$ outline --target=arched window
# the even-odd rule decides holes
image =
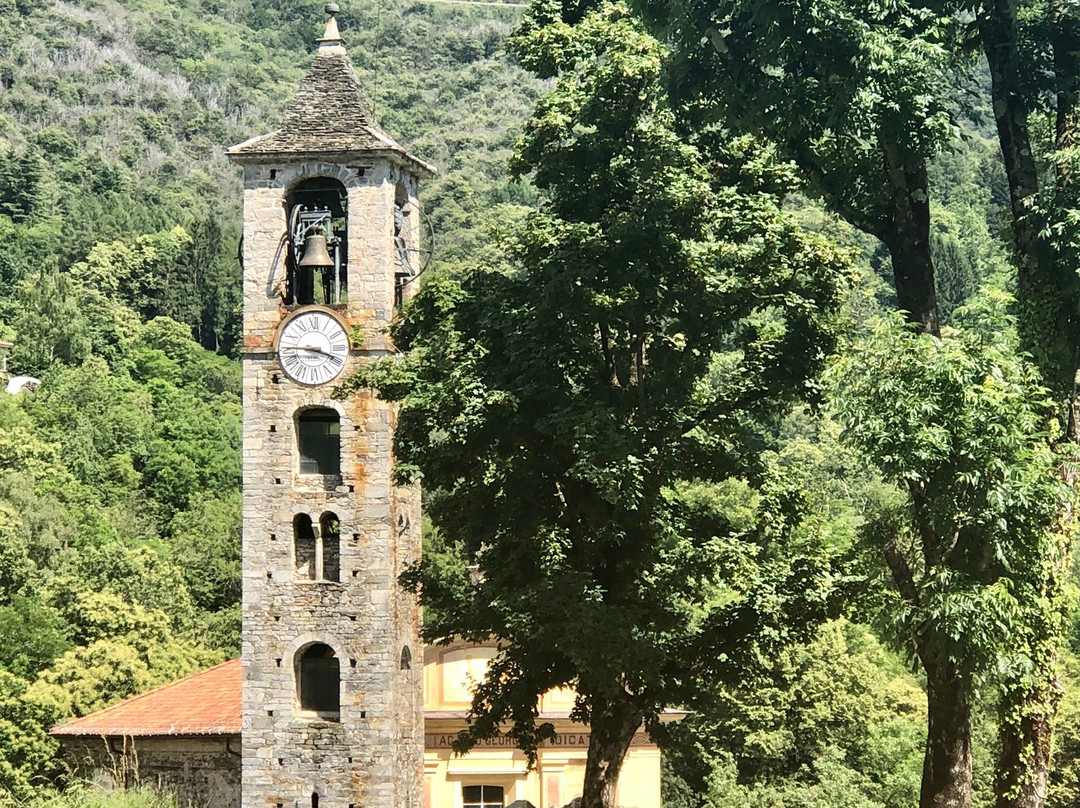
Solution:
[[[287,255],[288,282],[284,297],[286,303],[304,305],[317,303],[331,305],[347,303],[348,210],[346,189],[340,181],[329,177],[314,177],[297,183],[289,192],[287,202],[290,248]],[[303,260],[313,245],[312,236],[321,236],[326,242],[325,264],[315,267]]]
[[[340,473],[340,417],[336,411],[328,408],[310,408],[300,412],[297,417],[297,435],[301,474],[335,475]]]
[[[297,689],[301,710],[334,714],[340,712],[340,666],[336,653],[326,644],[316,643],[307,647],[300,652],[297,664]]]
[[[298,578],[312,580],[316,579],[317,565],[317,544],[311,517],[306,514],[297,514],[293,520],[294,545],[296,574]]]
[[[338,581],[340,572],[340,523],[337,515],[331,512],[327,512],[320,517],[321,579],[331,581]]]
[[[410,648],[407,645],[402,648],[400,659],[400,669],[405,670],[410,670],[412,666],[412,656]]]

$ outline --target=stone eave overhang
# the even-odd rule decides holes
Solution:
[[[393,149],[334,150],[276,151],[236,151],[242,147],[259,139],[255,138],[225,151],[227,158],[240,165],[255,164],[280,164],[286,161],[290,163],[301,161],[323,161],[331,163],[344,163],[369,161],[377,159],[385,159],[395,166],[405,168],[422,179],[429,179],[437,175],[437,168],[407,153]]]

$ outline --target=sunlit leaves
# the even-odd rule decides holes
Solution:
[[[940,340],[911,332],[894,320],[883,320],[868,337],[851,346],[851,353],[832,371],[838,383],[837,405],[850,439],[865,450],[905,495],[904,505],[891,512],[881,512],[866,524],[865,539],[880,547],[892,544],[902,553],[913,576],[913,592],[901,592],[898,617],[906,642],[918,644],[923,661],[948,660],[974,683],[995,676],[1004,664],[1023,664],[1029,631],[1038,631],[1029,618],[1040,610],[1046,584],[1060,549],[1053,532],[1069,493],[1057,470],[1066,459],[1052,447],[1061,432],[1053,417],[1055,409],[1032,367],[1018,357],[1000,296],[957,314],[969,327],[962,331],[946,331]]]
[[[881,236],[889,226],[895,178],[889,177],[885,150],[895,148],[899,162],[910,169],[924,163],[957,135],[953,81],[965,68],[968,56],[952,49],[963,24],[946,10],[904,3],[806,2],[782,3],[733,0],[693,3],[642,0],[640,4],[662,29],[673,33],[680,59],[673,75],[694,115],[707,118],[718,112],[738,125],[767,135],[807,172],[812,188],[857,226]]]
[[[475,701],[471,741],[507,722],[528,752],[546,731],[534,722],[535,701],[546,688],[575,685],[581,717],[608,698],[630,699],[649,721],[703,677],[732,677],[800,636],[828,610],[828,561],[786,555],[800,509],[797,495],[760,452],[761,435],[788,403],[804,397],[833,342],[847,256],[799,230],[782,210],[778,196],[792,185],[791,169],[755,142],[710,129],[697,140],[678,133],[659,78],[667,53],[619,3],[600,3],[590,11],[564,17],[553,3],[536,5],[513,43],[528,65],[555,76],[554,86],[525,127],[514,164],[546,194],[544,205],[509,232],[507,261],[427,281],[393,332],[405,355],[376,365],[356,381],[401,402],[395,445],[400,471],[421,477],[441,545],[406,576],[428,607],[428,638],[499,636],[502,650]]]

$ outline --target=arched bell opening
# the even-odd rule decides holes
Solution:
[[[287,194],[286,203],[289,243],[286,264],[288,280],[284,296],[287,305],[338,305],[346,303],[348,298],[348,205],[346,188],[340,181],[329,177],[314,177],[298,182]]]

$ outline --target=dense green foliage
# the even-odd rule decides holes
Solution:
[[[941,340],[904,330],[896,321],[877,325],[872,336],[849,348],[836,370],[842,381],[835,401],[851,438],[897,487],[898,499],[866,515],[864,545],[885,559],[895,594],[886,609],[902,643],[926,673],[929,703],[940,722],[931,724],[924,797],[934,770],[941,772],[949,761],[970,756],[970,711],[981,686],[1003,673],[1008,683],[1030,679],[1040,662],[1046,636],[1061,636],[1066,606],[1046,583],[1061,566],[1064,547],[1055,531],[1071,493],[1057,472],[1067,458],[1053,449],[1061,428],[1053,422],[1054,403],[1039,383],[1038,372],[1020,357],[999,297],[983,308],[958,310],[963,330],[944,329]]]
[[[225,147],[272,128],[307,66],[323,18],[321,1],[234,6],[209,2],[20,2],[0,3],[0,339],[14,340],[9,370],[42,379],[37,391],[0,397],[0,709],[0,791],[21,800],[56,769],[48,727],[236,654],[239,646],[240,544],[240,378],[234,355],[238,336],[240,191],[237,171],[224,158]],[[514,123],[535,97],[538,85],[505,61],[502,44],[518,12],[369,2],[348,6],[340,21],[361,75],[386,128],[442,169],[426,190],[425,205],[437,234],[434,266],[451,266],[483,249],[483,235],[534,195],[527,184],[510,182],[509,165]]]
[[[910,649],[914,625],[939,626],[944,656],[963,660],[972,679],[975,805],[991,805],[997,726],[1016,714],[994,685],[1030,681],[1064,615],[1050,588],[1061,584],[1044,563],[1063,548],[1036,529],[1058,484],[1046,474],[1048,422],[1036,381],[1021,363],[1007,316],[980,327],[963,308],[982,285],[1021,293],[1022,332],[1044,365],[1076,347],[1059,333],[1031,334],[1039,310],[1069,317],[1070,298],[1051,282],[1036,299],[1017,279],[1003,238],[1011,196],[985,92],[991,78],[948,20],[908,3],[639,3],[652,9],[723,6],[735,12],[722,33],[742,72],[718,73],[717,39],[662,19],[695,46],[675,63],[623,13],[586,17],[594,2],[538,2],[515,41],[519,68],[505,51],[521,10],[381,0],[356,0],[339,17],[351,52],[385,129],[442,170],[422,193],[436,236],[433,276],[398,337],[453,373],[435,379],[408,362],[379,379],[389,394],[427,383],[429,395],[402,421],[407,473],[423,467],[441,533],[431,551],[432,634],[507,626],[509,672],[540,656],[553,667],[518,690],[481,690],[481,715],[520,718],[519,738],[536,740],[527,708],[538,689],[565,681],[580,686],[585,717],[611,669],[664,685],[646,709],[677,702],[697,713],[685,726],[651,727],[666,746],[668,807],[902,808],[916,802],[925,729],[925,671],[908,672],[879,639]],[[272,128],[303,72],[320,25],[322,1],[240,3],[215,0],[0,0],[0,339],[16,339],[10,369],[42,378],[38,391],[0,398],[0,790],[20,802],[57,770],[47,727],[236,653],[239,625],[239,381],[237,368],[239,184],[223,148]],[[815,305],[834,301],[816,273],[840,244],[858,250],[857,287],[845,310],[859,324],[897,306],[889,216],[898,174],[925,220],[938,320],[962,329],[933,344],[884,326],[842,376],[863,398],[837,398],[861,441],[842,442],[839,424],[821,411],[785,408],[817,387],[807,382],[825,359]],[[1044,44],[1073,30],[1047,26],[1052,3],[1020,3],[1024,85],[1042,186],[1029,202],[1073,288],[1076,218],[1059,215],[1076,191],[1066,178],[1077,158],[1053,121],[1052,58]],[[871,552],[912,531],[903,471],[930,461],[953,483],[934,514],[964,536],[963,565],[917,581],[926,599],[904,604]],[[1069,655],[1048,806],[1066,808],[1080,795],[1080,675]],[[679,670],[690,641],[735,638],[704,689]],[[28,805],[158,808],[148,795],[107,798],[80,789]],[[818,629],[826,570],[834,570],[850,617]],[[481,596],[514,583],[517,597],[483,603],[462,569],[483,546]],[[680,104],[672,111],[656,79],[663,73],[683,89]],[[642,585],[619,591],[608,580],[646,569]],[[764,30],[759,23],[781,6],[797,16]],[[722,118],[756,135],[737,138],[714,124]],[[791,592],[790,575],[807,571],[813,587]],[[900,362],[926,396],[896,382]],[[672,441],[661,430],[701,419]],[[539,100],[513,163],[521,123]],[[571,575],[583,555],[597,575]],[[528,528],[532,543],[509,542]]]
[[[840,296],[848,270],[844,254],[799,229],[778,203],[794,183],[788,168],[751,142],[708,132],[691,142],[679,136],[660,81],[664,50],[621,5],[612,2],[568,26],[538,7],[518,30],[512,47],[525,66],[557,83],[527,122],[513,163],[545,193],[545,204],[510,232],[511,269],[480,266],[427,282],[393,334],[408,357],[379,366],[363,379],[402,405],[395,442],[402,473],[421,475],[430,493],[429,515],[460,562],[450,567],[439,554],[407,576],[438,616],[425,627],[428,640],[500,636],[500,650],[473,702],[473,725],[458,741],[463,749],[512,720],[511,734],[530,754],[554,729],[534,721],[539,698],[549,688],[572,685],[577,691],[576,714],[591,724],[583,806],[612,806],[618,769],[635,730],[689,697],[693,680],[738,681],[757,658],[805,636],[823,618],[828,597],[828,561],[816,547],[793,547],[799,507],[760,451],[760,435],[807,392],[835,342]],[[472,586],[461,558],[477,564],[479,582]]]
[[[865,629],[841,621],[827,625],[811,643],[784,651],[762,673],[732,687],[717,686],[702,694],[695,706],[700,710],[682,723],[668,726],[670,752],[666,765],[673,771],[666,781],[665,805],[748,806],[877,806],[905,808],[917,801],[919,764],[922,757],[924,697],[919,687]]]
[[[690,126],[715,125],[716,120],[770,140],[805,170],[811,190],[855,227],[880,239],[889,250],[897,299],[909,318],[931,334],[940,333],[942,292],[949,311],[974,271],[960,256],[958,239],[942,239],[942,210],[935,206],[930,182],[932,164],[981,114],[994,119],[998,148],[985,154],[1005,177],[1008,196],[1007,232],[1015,287],[1019,349],[1028,352],[1061,409],[1072,409],[1058,440],[1080,440],[1076,403],[1078,282],[1072,244],[1076,210],[1073,182],[1077,89],[1080,84],[1080,21],[1071,2],[866,3],[752,0],[639,0],[638,5],[671,40],[675,53],[671,74]],[[1052,728],[1058,689],[1056,661],[1062,638],[1062,586],[1073,524],[1072,506],[1062,506],[1057,519],[1045,519],[1047,555],[1037,567],[1039,583],[1025,590],[1026,663],[1003,688],[999,727],[1001,743],[995,786],[999,808],[1038,808],[1043,804],[1050,765]],[[972,777],[967,715],[965,673],[954,665],[934,666],[924,658],[928,682],[928,743],[920,805],[970,806]],[[929,485],[949,485],[948,477],[909,479],[916,517],[922,500],[965,506]],[[894,548],[885,543],[883,557],[899,590],[910,589]],[[1052,472],[1076,483],[1068,467]],[[900,432],[889,437],[902,442],[918,435]],[[913,427],[911,420],[897,419],[891,428]],[[918,525],[916,533],[932,533],[938,525]],[[965,588],[959,578],[940,583]]]
[[[215,497],[235,499],[239,486],[239,379],[233,362],[200,349],[180,324],[160,318],[141,326],[134,317],[134,333],[116,345],[115,366],[93,354],[76,366],[53,363],[36,393],[0,397],[0,540],[5,564],[0,589],[0,634],[3,638],[4,691],[23,708],[9,717],[32,752],[3,743],[3,787],[17,795],[23,793],[51,756],[52,744],[39,734],[60,719],[76,716],[222,659],[238,645],[239,614],[221,611],[221,601],[234,597],[239,568],[235,545],[224,543],[206,548],[208,555],[232,567],[219,592],[191,591],[186,584],[196,573],[182,566],[184,532]],[[221,507],[221,530],[239,530],[236,507]]]

